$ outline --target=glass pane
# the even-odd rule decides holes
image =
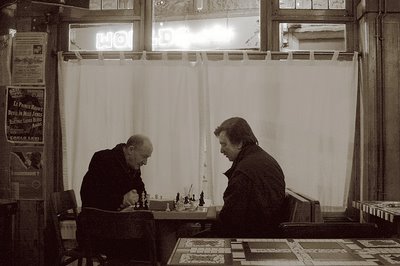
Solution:
[[[89,9],[92,10],[100,10],[101,8],[101,0],[90,0],[89,5]]]
[[[117,9],[117,0],[102,0],[102,9],[105,10],[113,9]]]
[[[328,9],[328,0],[313,0],[313,9]]]
[[[155,0],[153,3],[154,10],[152,43],[154,51],[171,50],[223,50],[246,49],[259,49],[260,45],[259,28],[259,0],[240,1],[220,0],[192,0],[188,1],[168,0]]]
[[[346,51],[346,37],[345,24],[316,24],[294,23],[280,23],[280,51],[297,51],[301,50],[328,51],[336,50],[337,51]]]
[[[135,0],[119,0],[118,10],[119,9],[133,9],[133,1]]]
[[[284,9],[295,9],[295,0],[280,0],[279,3],[279,8]]]
[[[311,0],[296,0],[296,9],[311,9]]]
[[[329,0],[329,8],[332,9],[344,9],[346,8],[345,4],[345,0]]]
[[[345,9],[345,0],[279,0],[279,8],[282,9],[312,9],[324,9],[324,10],[331,9]]]
[[[133,51],[133,23],[110,23],[108,24],[70,24],[69,33],[69,51]]]

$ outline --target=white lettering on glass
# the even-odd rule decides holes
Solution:
[[[179,47],[185,49],[189,48],[194,45],[206,46],[212,44],[219,44],[228,43],[232,41],[234,37],[234,31],[232,28],[215,25],[216,26],[204,28],[197,32],[190,32],[190,29],[187,27],[181,27],[175,28],[169,27],[163,28],[159,28],[155,38],[153,38],[153,44],[162,47]]]
[[[132,40],[133,32],[131,31],[117,31],[115,32],[110,32],[104,33],[100,32],[96,34],[96,49],[99,50],[132,50]]]

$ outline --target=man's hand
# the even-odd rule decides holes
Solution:
[[[123,198],[123,202],[121,206],[121,208],[123,208],[127,207],[131,205],[134,205],[139,199],[139,195],[138,195],[136,190],[134,189],[125,194]]]

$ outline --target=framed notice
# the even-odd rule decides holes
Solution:
[[[7,86],[6,107],[6,123],[5,128],[7,140],[12,143],[18,143],[43,144],[44,138],[45,96],[45,87],[25,87]]]
[[[18,32],[15,36],[13,43],[12,73],[12,85],[45,85],[45,67],[47,44],[47,33],[41,32]]]
[[[42,147],[28,147],[17,147],[12,150],[10,154],[10,175],[11,193],[11,197],[15,199],[43,199],[44,192],[43,188],[42,159],[43,152]]]

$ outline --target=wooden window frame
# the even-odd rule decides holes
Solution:
[[[342,10],[334,9],[321,10],[311,9],[279,9],[279,0],[260,0],[260,32],[261,44],[260,51],[279,51],[279,23],[322,23],[345,24],[346,30],[346,51],[353,52],[357,46],[355,15],[354,16],[355,5],[352,0],[346,0],[346,9]]]
[[[260,0],[260,52],[271,51],[280,51],[279,46],[279,23],[322,23],[345,24],[346,30],[346,52],[351,52],[355,51],[358,43],[357,38],[357,26],[355,12],[355,3],[351,0],[346,0],[346,9],[342,10],[334,9],[325,10],[291,9],[279,9],[279,0]],[[60,23],[59,27],[60,31],[59,50],[64,51],[68,51],[69,35],[69,23],[105,23],[132,22],[134,25],[134,31],[139,32],[134,41],[134,52],[148,51],[152,51],[152,36],[153,0],[134,0],[134,9],[118,10],[87,10],[69,9],[60,14]]]

